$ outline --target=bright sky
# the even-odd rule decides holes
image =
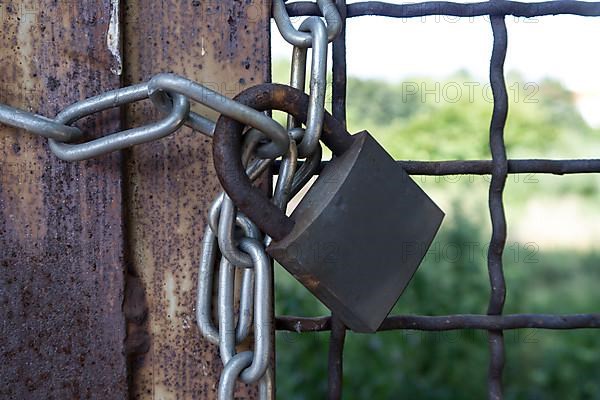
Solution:
[[[349,19],[347,29],[347,43],[348,71],[350,75],[367,78],[377,78],[395,81],[412,76],[443,78],[461,69],[467,70],[481,81],[487,81],[492,39],[489,17],[463,18],[433,16],[425,18],[397,19],[381,17],[364,17]],[[600,113],[596,111],[600,105],[600,51],[596,48],[600,35],[600,18],[569,16],[563,15],[527,19],[507,16],[508,36],[508,50],[505,71],[518,71],[527,82],[536,82],[545,77],[552,77],[560,80],[570,89],[577,93],[579,106],[586,119],[593,125],[600,125]],[[290,58],[292,49],[281,37],[273,23],[273,58]]]

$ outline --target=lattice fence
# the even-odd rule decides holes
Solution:
[[[600,314],[580,314],[558,315],[532,314],[503,315],[506,287],[503,270],[502,256],[505,247],[507,227],[504,209],[503,194],[508,174],[530,173],[553,174],[600,173],[600,159],[580,159],[562,160],[540,159],[507,159],[504,137],[504,131],[508,109],[508,98],[504,75],[504,65],[507,48],[507,30],[504,16],[529,17],[562,14],[585,16],[600,16],[600,3],[575,1],[553,1],[538,3],[526,3],[498,0],[476,3],[428,2],[402,5],[379,2],[361,2],[348,4],[343,0],[336,0],[343,19],[366,16],[384,16],[396,18],[409,18],[439,15],[463,17],[489,16],[493,35],[493,46],[489,73],[494,103],[490,124],[489,138],[492,160],[446,161],[399,161],[409,174],[439,176],[460,174],[491,175],[489,190],[489,209],[492,225],[492,235],[490,240],[487,261],[491,291],[487,315],[455,315],[435,316],[403,315],[391,316],[386,319],[380,330],[406,329],[428,331],[439,331],[469,329],[487,330],[489,338],[489,353],[488,390],[490,399],[502,399],[502,377],[505,360],[504,330],[529,328],[556,329],[600,328]],[[345,334],[346,329],[336,317],[308,318],[289,316],[278,316],[276,323],[277,329],[295,332],[331,331],[329,357],[329,399],[341,398],[342,378],[342,362]],[[333,64],[332,105],[333,115],[340,121],[346,121],[346,43],[345,30],[333,44]],[[295,2],[287,5],[290,16],[321,15],[315,2]]]

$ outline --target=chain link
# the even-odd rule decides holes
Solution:
[[[284,0],[273,0],[272,9],[273,16],[279,31],[286,41],[293,45],[306,48],[313,46],[313,39],[311,35],[305,32],[295,29],[287,11]],[[342,27],[342,20],[339,12],[333,0],[317,0],[317,4],[327,23],[327,38],[330,43],[340,34]]]
[[[136,145],[163,138],[178,130],[183,124],[190,111],[190,104],[187,98],[177,93],[170,93],[173,102],[169,114],[163,119],[146,126],[138,127],[112,134],[80,144],[69,144],[59,142],[53,139],[49,139],[50,148],[58,158],[68,161],[79,161],[95,157]],[[139,84],[107,92],[85,100],[65,108],[56,118],[56,122],[65,125],[70,125],[79,119],[101,111],[149,98],[148,84]]]
[[[319,139],[323,124],[326,88],[327,54],[327,44],[326,29],[325,25],[321,19],[317,17],[309,17],[300,24],[300,31],[305,31],[310,32],[313,39],[311,71],[310,78],[310,95],[309,106],[306,125],[306,131],[298,147],[300,157],[305,157],[313,153],[319,144]],[[292,60],[291,85],[292,86],[304,91],[305,81],[304,83],[307,58],[307,49],[295,45],[293,52]],[[288,130],[290,123],[296,128],[295,121],[288,119]]]

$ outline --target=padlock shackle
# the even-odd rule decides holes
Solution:
[[[221,185],[237,207],[264,232],[277,241],[282,239],[291,232],[295,223],[270,201],[264,192],[253,186],[245,171],[241,161],[242,135],[245,125],[221,114],[216,124],[213,139],[213,155],[215,168]],[[291,114],[300,123],[306,123],[309,100],[309,96],[299,90],[286,85],[267,83],[251,87],[238,94],[234,100],[260,111],[277,110]],[[326,111],[321,139],[334,155],[340,155],[350,147],[354,138],[346,131],[343,125]]]

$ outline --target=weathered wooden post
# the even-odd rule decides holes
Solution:
[[[200,245],[207,208],[219,189],[212,165],[210,140],[186,128],[166,139],[86,162],[62,162],[49,153],[46,140],[0,125],[0,297],[1,301],[0,356],[0,398],[213,399],[222,365],[216,347],[202,340],[195,325],[194,301]],[[52,117],[66,105],[117,87],[146,80],[158,72],[176,72],[232,97],[247,86],[266,81],[269,75],[269,1],[145,1],[91,0],[83,2],[21,1],[1,4],[0,90],[1,102]],[[146,102],[111,111],[81,121],[87,135],[98,136],[146,122],[158,115]],[[240,386],[237,395],[254,399],[257,388]]]
[[[128,240],[131,266],[143,286],[148,312],[147,320],[140,326],[130,325],[130,332],[149,338],[147,351],[132,359],[132,394],[135,398],[164,400],[180,398],[214,399],[221,367],[218,349],[201,338],[195,325],[194,305],[200,245],[208,206],[220,189],[212,164],[211,141],[185,127],[170,138],[134,148],[127,157]],[[270,64],[269,23],[270,1],[174,1],[149,2],[139,0],[127,2],[124,8],[123,46],[125,83],[144,81],[157,72],[175,72],[232,97],[247,86],[263,82],[269,77]],[[128,110],[128,124],[135,125],[153,117],[151,109],[139,106]],[[252,387],[244,388],[240,386],[239,396],[254,398],[256,389]]]
[[[48,152],[47,140],[0,125],[0,365],[0,398],[9,399],[84,398],[107,399],[127,399],[126,361],[124,356],[125,324],[122,309],[124,289],[124,245],[121,154],[113,154],[90,161],[74,163],[60,161]],[[113,58],[105,44],[111,9],[110,0],[92,0],[80,2],[33,1],[4,1],[0,6],[0,94],[2,103],[52,116],[68,104],[119,86],[121,77],[111,72]],[[121,126],[120,110],[112,110],[85,124],[85,131],[92,136],[119,130]]]

